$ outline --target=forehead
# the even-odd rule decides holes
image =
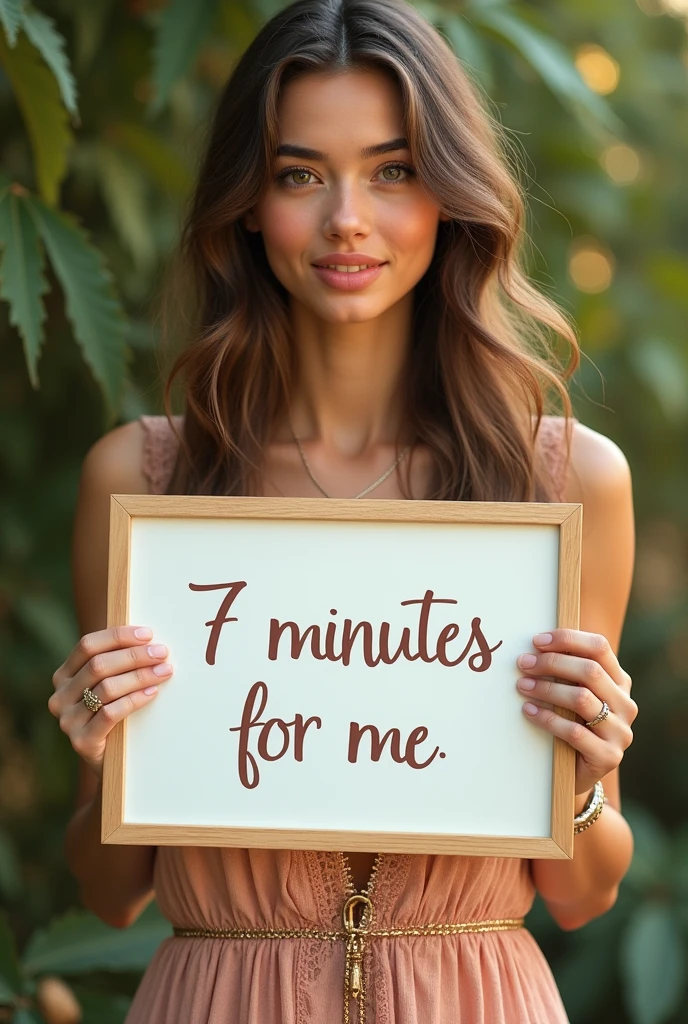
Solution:
[[[374,69],[336,73],[311,73],[305,74],[288,83],[282,91],[278,105],[279,143],[299,144],[331,153],[356,151],[370,145],[403,135],[403,106],[399,86],[390,74]]]

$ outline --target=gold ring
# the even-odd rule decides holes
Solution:
[[[103,703],[97,695],[88,687],[83,690],[83,694],[82,698],[83,702],[90,711],[97,712],[103,705]]]
[[[610,713],[610,709],[606,701],[602,701],[602,707],[598,715],[590,721],[585,723],[586,726],[593,727],[607,719]]]

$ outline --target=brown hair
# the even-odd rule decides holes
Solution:
[[[406,432],[431,450],[436,468],[432,498],[474,500],[550,500],[551,486],[533,443],[540,420],[553,398],[568,418],[572,412],[564,382],[579,362],[576,335],[563,313],[531,284],[519,265],[524,233],[524,203],[518,181],[510,169],[504,136],[442,35],[404,0],[298,0],[269,20],[242,56],[219,98],[176,255],[183,282],[181,293],[189,295],[194,308],[186,322],[191,338],[172,368],[165,387],[165,410],[171,416],[171,397],[177,376],[182,381],[185,410],[182,444],[170,490],[176,493],[240,494],[257,492],[263,449],[279,416],[286,410],[294,371],[286,291],[269,268],[260,234],[247,231],[240,221],[268,183],[278,139],[277,105],[281,87],[300,74],[374,68],[393,75],[402,93],[406,134],[417,176],[450,220],[439,223],[436,249],[430,266],[414,290],[413,337],[407,377]],[[557,338],[570,344],[568,365],[563,367],[554,355]],[[171,319],[164,315],[164,334]]]

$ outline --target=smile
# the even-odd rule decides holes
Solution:
[[[367,269],[369,265],[352,266],[342,265],[327,265],[327,269],[331,269],[336,270],[342,272],[348,272],[350,273],[357,272],[360,270]]]
[[[387,263],[383,263],[376,265],[330,265],[322,266],[313,264],[313,269],[321,280],[328,286],[341,290],[351,290],[364,288],[378,278]]]

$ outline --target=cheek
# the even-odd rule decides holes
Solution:
[[[384,231],[393,251],[410,257],[413,265],[429,261],[434,250],[439,220],[439,211],[435,206],[424,200],[408,204],[401,215],[397,209],[386,220]]]
[[[313,215],[307,204],[285,201],[271,198],[265,200],[257,210],[266,251],[272,259],[279,262],[281,253],[287,258],[306,249],[313,236]]]

